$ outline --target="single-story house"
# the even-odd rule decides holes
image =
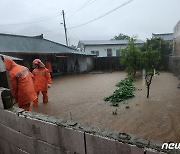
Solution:
[[[98,58],[99,57],[120,57],[121,54],[120,50],[126,47],[128,40],[82,40],[78,42],[78,47],[80,51],[89,54],[96,54]],[[141,45],[145,42],[141,40],[136,40],[135,43],[138,47],[138,45]]]
[[[121,49],[125,48],[128,43],[128,40],[80,40],[78,44],[78,48],[80,53],[93,54],[97,55],[98,56],[94,58],[94,69],[97,70],[120,70],[124,68],[120,65],[120,63]],[[136,40],[135,43],[138,46],[142,45],[145,42],[141,40]]]
[[[31,70],[32,70],[32,61],[37,58],[41,59],[45,64],[46,59],[52,63],[53,71],[54,74],[83,72],[87,72],[92,70],[93,68],[93,59],[94,55],[91,54],[81,53],[74,49],[59,43],[54,42],[43,38],[43,35],[36,36],[32,37],[30,36],[26,36],[7,34],[2,34],[1,32],[0,37],[0,52],[1,54],[5,54],[10,56],[14,56],[23,59],[23,63],[22,64],[26,66]]]

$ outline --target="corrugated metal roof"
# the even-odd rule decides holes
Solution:
[[[18,58],[6,55],[2,54],[0,54],[0,56],[6,57],[11,59],[14,60],[22,61],[23,59]]]
[[[80,44],[87,45],[126,45],[128,42],[128,40],[80,40],[79,42],[79,46]],[[145,42],[141,40],[140,40],[136,40],[135,43],[137,44],[141,44]]]
[[[5,52],[28,53],[68,53],[79,54],[83,54],[77,50],[71,48],[66,46],[59,43],[54,42],[43,38],[41,34],[40,37],[36,36],[35,37],[27,36],[16,35],[8,34],[0,34],[0,52]],[[90,54],[86,54],[84,55],[88,55]]]
[[[152,32],[152,38],[161,38],[167,41],[172,41],[173,39],[173,33],[169,33],[159,34],[153,34]]]

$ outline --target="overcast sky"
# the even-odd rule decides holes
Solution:
[[[64,10],[69,44],[77,45],[79,40],[108,40],[121,33],[131,36],[137,35],[139,39],[146,40],[146,38],[151,38],[152,33],[172,33],[175,25],[180,19],[180,0],[0,0],[0,33],[7,33],[25,35],[30,36],[44,34],[44,38],[65,44],[64,28],[62,22],[63,24],[62,10]]]

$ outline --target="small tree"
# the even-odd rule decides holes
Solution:
[[[149,98],[150,88],[151,82],[152,84],[152,79],[154,75],[154,69],[162,68],[161,57],[161,52],[160,48],[157,44],[157,39],[153,39],[149,40],[149,38],[146,43],[145,42],[141,48],[135,46],[135,40],[134,38],[130,38],[126,48],[122,50],[121,64],[125,65],[127,71],[129,75],[133,75],[135,77],[136,72],[141,69],[146,69],[147,74],[146,72],[145,78],[147,89],[147,98]]]
[[[160,51],[158,50],[150,50],[148,51],[142,52],[142,65],[145,70],[146,68],[146,72],[147,72],[145,76],[145,80],[147,88],[147,98],[149,98],[150,86],[152,82],[152,79],[154,75],[154,69],[157,69],[158,65],[159,67],[160,61]]]
[[[122,53],[121,62],[122,65],[125,65],[126,69],[126,71],[127,71],[129,75],[133,75],[135,78],[136,72],[140,69],[141,63],[141,53],[139,49],[135,44],[135,40],[134,38],[130,38],[126,48],[124,49],[122,49]]]

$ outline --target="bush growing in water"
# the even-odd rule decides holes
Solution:
[[[122,80],[115,85],[119,88],[115,90],[111,96],[107,97],[104,98],[105,101],[110,101],[112,104],[112,106],[118,106],[118,103],[130,98],[134,97],[133,90],[134,92],[135,88],[133,85],[134,78],[130,77],[127,78],[123,79],[125,80]]]

